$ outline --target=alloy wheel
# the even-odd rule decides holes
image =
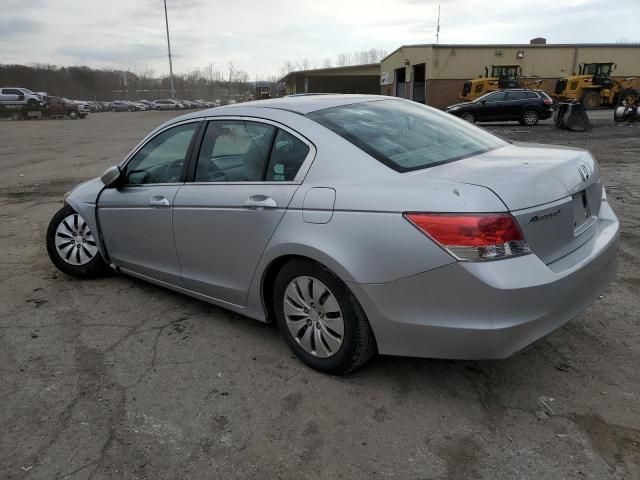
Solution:
[[[290,282],[285,290],[283,302],[286,324],[292,336],[308,354],[322,358],[327,358],[335,355],[342,345],[344,338],[344,321],[342,311],[334,294],[325,284],[315,278],[308,276],[300,276],[295,278]]]
[[[535,125],[536,122],[537,124],[538,117],[537,113],[532,111],[531,111],[524,113],[523,119],[525,124],[528,125]]]
[[[87,264],[95,257],[98,252],[97,244],[85,220],[78,213],[74,213],[64,218],[57,226],[55,234],[55,244],[57,252],[62,260],[69,264],[78,266]]]

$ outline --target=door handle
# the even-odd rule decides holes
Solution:
[[[169,207],[170,205],[170,201],[165,197],[161,195],[158,195],[151,197],[149,204],[150,206],[155,207]]]
[[[270,209],[277,208],[277,202],[273,198],[262,195],[253,195],[246,200],[243,205],[244,208],[253,209]]]

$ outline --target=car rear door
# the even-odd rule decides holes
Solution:
[[[229,117],[210,121],[202,133],[201,148],[190,169],[189,180],[178,192],[174,201],[173,223],[176,246],[180,260],[182,281],[187,288],[204,295],[237,305],[245,305],[248,291],[257,265],[266,246],[281,220],[316,151],[309,142],[286,127],[263,120]]]
[[[124,167],[124,184],[117,188],[107,188],[100,195],[98,201],[98,219],[103,240],[110,259],[117,266],[129,272],[176,285],[180,285],[180,268],[173,237],[172,218],[174,199],[185,178],[187,160],[192,153],[197,131],[201,124],[200,119],[168,127],[150,138],[131,158]]]
[[[507,91],[502,111],[505,118],[505,120],[518,120],[522,114],[524,106],[527,104],[527,96],[525,91]]]

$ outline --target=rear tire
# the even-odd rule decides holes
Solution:
[[[619,100],[616,105],[622,105],[626,106],[635,104],[638,98],[638,90],[631,88],[627,88],[620,93]]]
[[[312,368],[322,372],[337,375],[345,374],[364,364],[377,350],[373,334],[363,309],[346,285],[324,266],[310,261],[301,259],[288,262],[281,268],[276,277],[273,290],[273,303],[277,324],[288,345],[298,358]]]
[[[476,117],[474,113],[472,112],[465,112],[460,115],[460,118],[472,124],[476,122]]]
[[[582,96],[581,101],[582,104],[586,110],[591,110],[596,108],[601,105],[601,97],[599,92],[593,91],[589,91]]]
[[[78,113],[75,111],[69,111],[68,114],[69,118],[74,120],[78,119]]]
[[[519,121],[520,124],[526,126],[532,126],[536,125],[539,121],[540,117],[538,111],[529,109],[523,112]]]
[[[106,275],[110,270],[103,258],[98,248],[97,239],[90,230],[84,219],[68,205],[64,205],[53,217],[48,227],[46,237],[46,245],[48,254],[53,264],[61,271],[71,276],[83,279]]]

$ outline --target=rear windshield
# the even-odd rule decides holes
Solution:
[[[453,161],[495,149],[505,145],[505,141],[452,115],[412,102],[400,100],[381,100],[336,107],[309,113],[308,117],[333,131],[394,170],[404,172],[421,169]]]

